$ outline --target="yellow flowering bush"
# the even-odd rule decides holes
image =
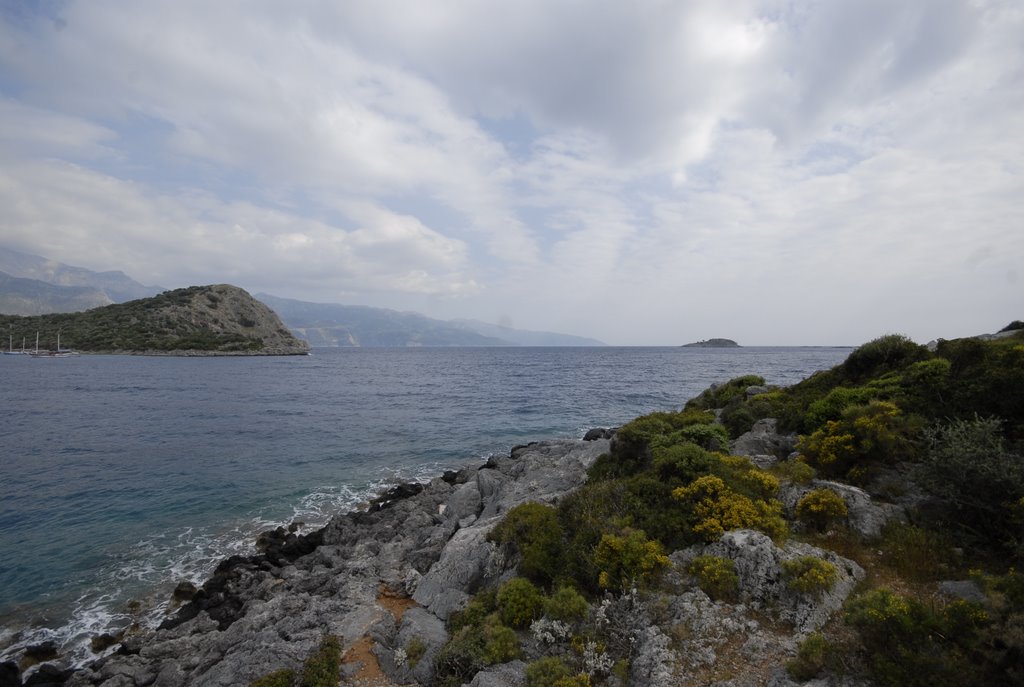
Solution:
[[[765,532],[774,538],[785,536],[787,529],[781,515],[783,506],[777,500],[752,499],[731,489],[722,478],[714,475],[706,475],[695,480],[690,485],[673,490],[673,497],[691,505],[696,522],[691,529],[708,541],[716,541],[727,530],[750,528]]]
[[[713,469],[718,476],[722,477],[731,488],[751,498],[770,499],[776,496],[780,485],[777,477],[756,467],[747,457],[727,455],[718,453],[713,455],[718,459],[718,463]]]
[[[816,489],[805,494],[798,502],[796,508],[796,514],[799,519],[813,526],[820,531],[824,531],[831,521],[847,517],[848,509],[846,504],[842,497],[830,489]]]
[[[831,563],[815,556],[807,555],[784,561],[782,564],[784,576],[789,587],[796,591],[807,594],[819,594],[831,588],[838,579],[838,572],[835,566]]]
[[[912,448],[907,437],[908,425],[899,408],[893,403],[885,401],[874,401],[866,405],[850,407],[844,411],[842,419],[829,421],[809,435],[801,437],[797,449],[807,462],[824,474],[832,476],[850,476],[854,468],[859,468],[862,475],[864,466],[873,463],[893,463],[907,458]]]

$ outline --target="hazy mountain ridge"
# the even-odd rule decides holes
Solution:
[[[13,276],[0,270],[0,313],[20,315],[39,315],[58,312],[75,312],[111,304],[113,300],[106,293],[91,286],[56,286],[41,280]]]
[[[377,346],[511,346],[524,345],[547,346],[586,346],[605,345],[595,340],[557,333],[524,331],[468,320],[442,321],[414,312],[404,312],[381,308],[300,301],[259,293],[255,296],[276,311],[287,326],[314,346],[338,347]]]
[[[17,285],[20,292],[37,294],[28,309],[19,311],[12,309],[17,301],[0,300],[0,310],[7,314],[31,315],[58,312],[73,312],[94,307],[154,296],[163,291],[161,287],[143,285],[120,271],[99,272],[66,264],[40,256],[0,247],[0,271],[14,278],[37,282],[52,287],[47,289],[40,285],[22,284]],[[75,305],[80,301],[85,303],[82,289],[91,289],[103,298],[93,296],[93,302],[81,306]],[[7,284],[0,284],[0,290],[5,296],[10,292]]]

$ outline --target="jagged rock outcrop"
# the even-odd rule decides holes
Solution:
[[[734,530],[724,534],[719,541],[704,545],[698,545],[673,554],[670,558],[683,570],[697,555],[714,555],[732,560],[739,579],[738,593],[740,601],[779,620],[793,625],[800,635],[818,629],[837,611],[865,574],[859,565],[832,552],[794,541],[778,546],[765,534],[751,530]],[[830,588],[817,594],[811,594],[795,591],[786,583],[782,562],[803,556],[813,556],[834,565],[838,576]]]
[[[797,438],[796,434],[779,434],[777,427],[777,420],[773,418],[764,418],[756,422],[749,431],[743,434],[731,443],[730,452],[735,455],[747,456],[759,467],[766,468],[790,454],[796,446]]]
[[[486,465],[449,473],[426,484],[391,490],[358,511],[336,516],[326,527],[304,536],[281,529],[260,538],[264,549],[258,556],[229,558],[159,630],[127,636],[117,652],[74,674],[67,683],[75,687],[212,686],[241,685],[279,669],[297,669],[327,634],[340,637],[348,658],[343,685],[363,684],[354,660],[372,664],[381,685],[427,685],[433,683],[435,659],[448,639],[445,619],[465,606],[476,591],[499,584],[515,574],[515,561],[507,559],[505,549],[487,540],[487,534],[511,508],[528,500],[552,504],[585,482],[587,468],[609,447],[609,439],[541,442],[515,448],[508,457],[490,459]],[[629,681],[636,687],[660,687],[695,679],[725,661],[751,667],[751,680],[736,685],[761,684],[791,656],[803,634],[820,627],[838,610],[863,572],[857,565],[833,553],[791,541],[781,548],[760,532],[741,530],[726,533],[720,541],[675,552],[663,587],[641,596],[634,592],[608,598],[594,609],[613,640],[630,647]],[[701,553],[723,556],[734,561],[739,580],[737,604],[711,601],[686,571],[688,562]],[[837,583],[821,595],[795,593],[784,581],[782,561],[809,554],[831,562],[839,573]],[[524,683],[526,665],[522,660],[485,668],[467,684],[479,687],[515,687]],[[413,646],[418,660],[408,660]]]
[[[606,439],[587,442],[566,440],[537,443],[515,449],[510,457],[492,459],[483,467],[465,469],[393,498],[381,497],[364,510],[337,516],[323,529],[306,536],[276,534],[264,540],[269,544],[263,555],[228,559],[180,612],[159,630],[126,639],[118,652],[76,673],[68,683],[75,686],[102,685],[113,687],[198,685],[224,687],[247,683],[276,669],[297,668],[327,633],[341,637],[347,650],[367,635],[378,639],[374,650],[382,666],[394,671],[392,678],[429,682],[430,660],[419,660],[415,669],[396,665],[394,652],[413,636],[421,637],[428,651],[436,651],[446,638],[443,618],[463,605],[477,588],[510,572],[498,548],[485,535],[510,508],[528,500],[550,503],[582,484],[590,464],[609,447]],[[381,589],[410,595],[424,606],[408,610],[398,623],[381,602]],[[517,669],[501,667],[480,678],[480,685],[516,683],[495,681]]]

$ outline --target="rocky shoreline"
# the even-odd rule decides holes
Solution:
[[[226,558],[200,589],[181,584],[175,595],[184,604],[155,631],[140,631],[122,638],[115,652],[74,673],[53,662],[30,668],[21,676],[15,663],[3,664],[0,685],[70,685],[76,687],[164,687],[244,685],[280,669],[297,670],[327,635],[340,637],[345,655],[343,686],[432,685],[434,659],[449,638],[445,621],[477,591],[514,577],[516,563],[503,548],[487,540],[487,533],[516,505],[530,501],[553,504],[585,482],[587,468],[609,448],[613,432],[595,429],[583,440],[543,441],[515,448],[508,457],[493,457],[485,464],[447,473],[425,484],[404,484],[379,496],[364,509],[335,516],[325,527],[305,535],[281,528],[261,535],[259,555]],[[795,541],[780,547],[760,532],[741,530],[727,533],[720,541],[673,553],[663,589],[647,600],[628,594],[614,602],[625,607],[623,632],[636,644],[628,684],[644,686],[679,684],[726,660],[743,666],[743,677],[724,684],[789,686],[783,666],[803,636],[825,624],[864,574],[854,562]],[[841,578],[829,593],[819,596],[798,595],[781,583],[781,562],[805,554],[826,558],[838,568]],[[705,553],[734,559],[740,582],[736,604],[709,599],[686,572],[689,561]],[[516,660],[481,671],[469,684],[473,687],[518,686],[525,682],[525,663]],[[423,645],[423,657],[413,665],[396,654],[414,638]],[[747,436],[748,454],[774,441],[768,427]]]

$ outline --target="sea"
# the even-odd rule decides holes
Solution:
[[[702,349],[677,347],[469,348],[324,348],[300,357],[162,357],[89,355],[50,359],[0,355],[0,661],[26,646],[52,642],[74,666],[91,660],[90,638],[134,625],[154,627],[169,613],[171,591],[179,581],[202,582],[224,556],[253,552],[257,532],[298,521],[307,532],[397,482],[427,481],[446,470],[482,463],[492,454],[506,454],[514,445],[547,438],[581,437],[588,428],[617,426],[649,411],[677,409],[710,385],[744,374],[761,374],[770,384],[788,385],[845,360],[851,348],[814,347]]]

